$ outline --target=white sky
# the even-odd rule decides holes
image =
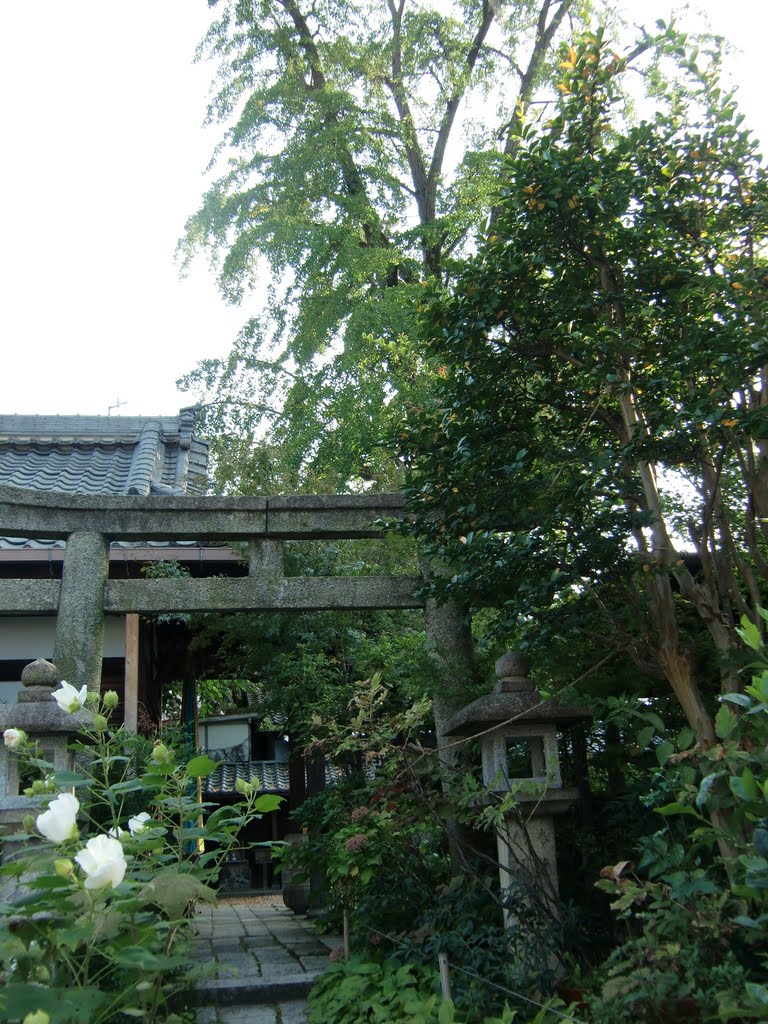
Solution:
[[[192,65],[192,55],[210,20],[205,0],[0,0],[0,85],[2,89],[0,191],[5,209],[0,257],[0,413],[61,413],[104,414],[120,400],[119,414],[173,415],[192,398],[176,391],[174,380],[202,358],[223,355],[254,306],[234,309],[225,305],[202,262],[187,280],[180,280],[173,253],[187,216],[195,210],[204,186],[203,172],[220,131],[201,127],[213,65]],[[744,51],[733,67],[748,122],[768,145],[768,116],[762,72],[768,27],[768,5],[761,0],[702,0],[714,27]],[[668,16],[669,6],[653,0],[635,1],[644,19]]]

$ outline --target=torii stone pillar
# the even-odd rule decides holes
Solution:
[[[426,648],[431,661],[439,676],[440,685],[433,695],[433,711],[438,742],[442,747],[444,736],[444,727],[463,698],[465,685],[473,680],[476,673],[476,666],[470,616],[467,610],[457,603],[451,601],[440,603],[432,599],[426,601],[425,618]],[[449,767],[456,760],[448,750],[440,753],[440,760],[444,767]]]
[[[104,614],[103,609],[105,586],[108,578],[109,560],[107,539],[103,534],[82,531],[68,536],[64,559],[61,590],[56,629],[54,660],[62,678],[79,688],[85,683],[90,691],[100,693],[104,639]]]

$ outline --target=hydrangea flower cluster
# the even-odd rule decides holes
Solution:
[[[368,836],[362,833],[358,833],[347,839],[344,844],[346,850],[351,853],[357,852],[365,847],[368,842]]]

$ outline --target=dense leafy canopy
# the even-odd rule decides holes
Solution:
[[[346,489],[352,481],[383,481],[393,464],[381,445],[382,424],[400,419],[404,398],[418,399],[429,391],[421,363],[413,351],[413,306],[425,278],[450,279],[492,210],[501,157],[516,144],[515,106],[527,104],[552,70],[555,39],[585,16],[590,4],[573,0],[463,0],[454,4],[417,3],[413,0],[336,0],[305,5],[297,0],[218,0],[216,19],[202,50],[220,62],[218,89],[209,111],[210,120],[228,125],[219,158],[223,171],[188,224],[184,249],[189,257],[202,248],[212,255],[224,294],[234,302],[252,293],[264,307],[249,319],[227,359],[205,361],[182,382],[204,397],[220,473],[217,483],[222,490]]]
[[[521,124],[519,150],[504,172],[500,212],[483,248],[452,288],[431,290],[422,301],[425,348],[440,381],[432,398],[412,409],[410,428],[400,439],[415,472],[412,493],[418,533],[460,567],[448,589],[475,600],[506,603],[512,621],[543,624],[548,609],[599,632],[642,663],[663,670],[699,736],[714,735],[697,691],[688,616],[705,628],[719,656],[724,687],[735,685],[728,653],[740,613],[752,614],[766,579],[766,419],[765,415],[766,181],[752,137],[744,130],[732,97],[721,92],[715,63],[700,71],[693,56],[680,49],[687,87],[671,89],[653,117],[630,126],[619,123],[615,104],[623,63],[597,33],[563,50],[557,114],[541,128]]]

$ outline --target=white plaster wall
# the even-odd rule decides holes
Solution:
[[[249,721],[223,722],[221,723],[208,723],[202,727],[206,733],[201,738],[206,749],[222,749],[238,745],[248,739],[249,733]]]
[[[37,616],[8,616],[0,619],[0,660],[23,660],[32,661],[39,657],[49,660],[53,657],[56,622],[55,617]],[[125,657],[125,622],[123,616],[106,616],[105,621],[104,657]]]
[[[17,617],[0,618],[0,660],[34,660],[39,657],[51,660],[53,653],[55,634],[55,617]]]
[[[0,704],[16,703],[17,694],[23,688],[19,680],[15,682],[0,682]]]

